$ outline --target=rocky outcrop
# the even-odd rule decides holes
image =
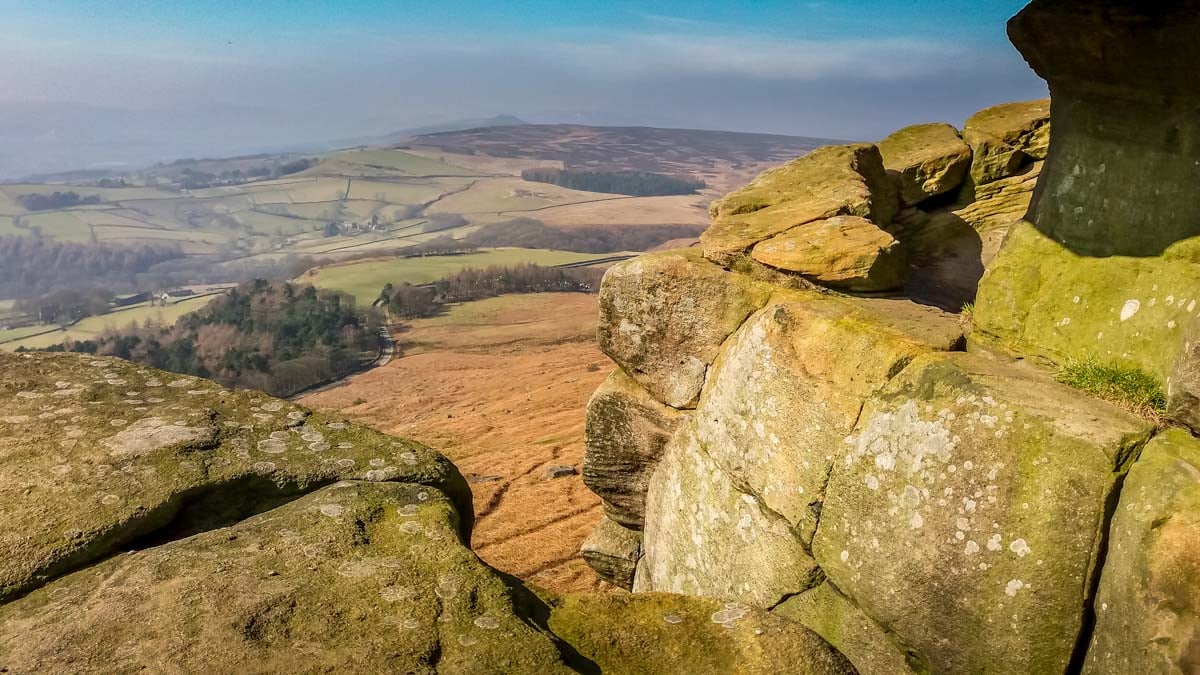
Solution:
[[[0,589],[0,672],[276,672],[291,671],[452,673],[639,672],[717,671],[773,672],[773,664],[786,662],[798,672],[816,675],[855,673],[847,660],[811,630],[754,608],[711,600],[653,594],[595,599],[539,595],[483,564],[470,550],[470,492],[455,467],[434,451],[252,392],[230,392],[206,381],[149,370],[117,359],[65,354],[0,355],[0,513]],[[616,533],[632,531],[610,522]]]
[[[1011,24],[1013,39],[1051,84],[1054,100],[1001,105],[971,116],[961,133],[942,124],[907,128],[872,146],[836,146],[794,161],[712,205],[713,225],[702,237],[706,260],[728,271],[705,278],[731,289],[754,283],[763,300],[737,320],[713,311],[719,344],[710,349],[692,411],[666,443],[648,484],[634,591],[687,593],[768,608],[821,634],[862,672],[1190,672],[1198,667],[1195,587],[1200,577],[1197,442],[1184,430],[1162,431],[1158,413],[1110,402],[1056,381],[1055,364],[1096,362],[1104,373],[1163,384],[1173,419],[1200,428],[1197,329],[1200,312],[1195,195],[1179,196],[1200,165],[1193,132],[1195,46],[1182,44],[1200,12],[1114,0],[1100,3],[1036,1]],[[692,313],[677,330],[662,326],[661,315],[622,313],[627,332],[694,332],[704,319]],[[874,271],[892,245],[910,262],[902,294]],[[955,310],[978,298],[965,346],[956,317],[927,305]],[[660,373],[636,381],[653,396],[669,375]],[[1163,47],[1184,58],[1188,67],[1163,67]],[[865,297],[890,287],[894,298]],[[625,275],[625,288],[646,286]]]

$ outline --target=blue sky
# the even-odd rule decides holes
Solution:
[[[1003,24],[1025,3],[1006,0],[872,0],[860,2],[565,1],[517,0],[459,2],[222,0],[204,2],[0,0],[5,39],[0,44],[0,95],[0,162],[15,133],[4,129],[5,118],[39,134],[61,138],[63,129],[43,130],[49,120],[72,120],[90,110],[111,121],[126,115],[151,137],[167,136],[169,123],[181,144],[214,150],[378,133],[443,120],[508,113],[539,121],[587,121],[757,131],[869,140],[907,123],[935,120],[959,123],[973,110],[1002,101],[1043,96],[1046,90],[1008,43]],[[92,141],[108,141],[104,125],[95,126]]]

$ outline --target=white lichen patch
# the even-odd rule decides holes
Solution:
[[[158,417],[150,417],[139,420],[115,435],[102,440],[101,444],[108,449],[113,459],[124,460],[144,457],[164,448],[207,440],[213,436],[214,430],[208,427],[178,426]],[[123,426],[125,420],[120,420]]]

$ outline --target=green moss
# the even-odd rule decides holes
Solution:
[[[1166,412],[1166,399],[1162,385],[1154,376],[1138,368],[1113,364],[1104,364],[1091,360],[1070,360],[1059,369],[1056,380],[1118,405],[1137,414],[1157,420]]]

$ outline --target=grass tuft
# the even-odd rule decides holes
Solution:
[[[1162,386],[1155,377],[1137,368],[1098,363],[1090,360],[1068,362],[1059,369],[1056,380],[1113,403],[1129,411],[1160,423],[1166,411],[1166,397]]]

